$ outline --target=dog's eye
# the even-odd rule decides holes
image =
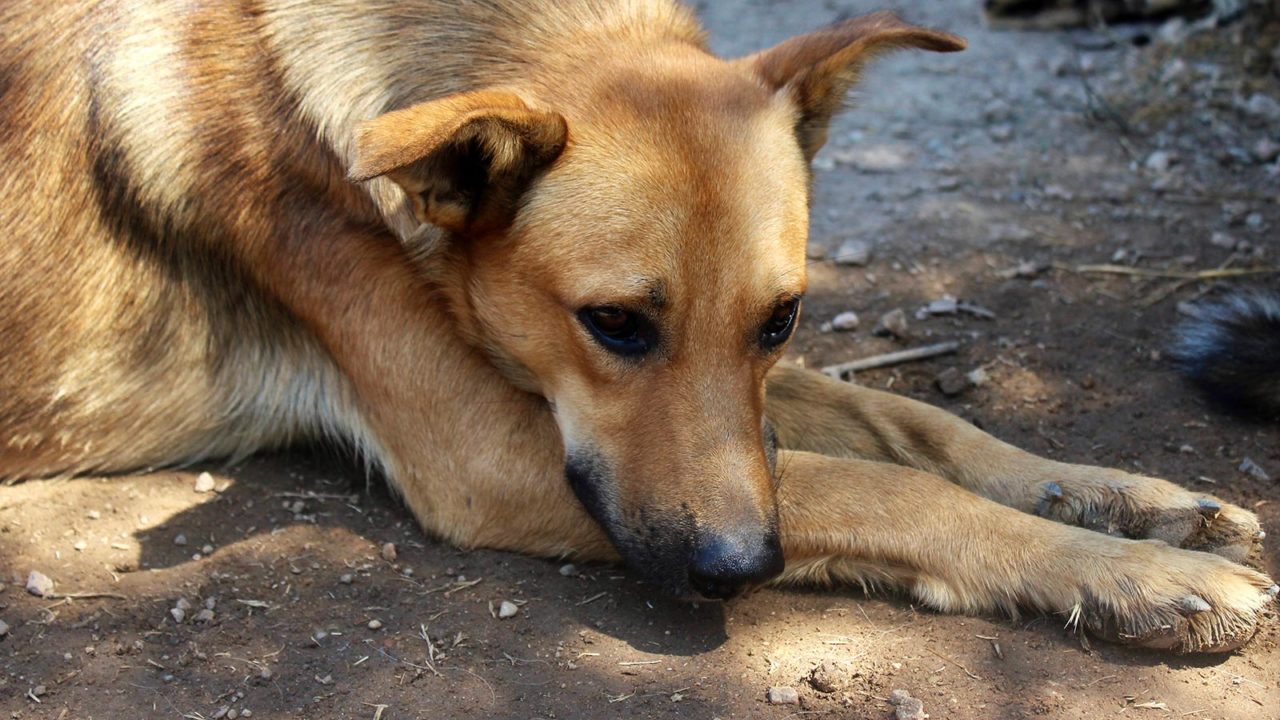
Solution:
[[[585,308],[579,312],[579,319],[595,338],[605,349],[623,356],[638,356],[644,354],[652,347],[655,335],[651,324],[641,315],[616,307],[602,306]]]
[[[791,298],[776,305],[770,316],[761,329],[761,337],[760,342],[765,349],[771,349],[785,342],[792,332],[800,303],[800,298]]]

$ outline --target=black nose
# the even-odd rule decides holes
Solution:
[[[704,537],[695,553],[689,571],[690,582],[694,590],[708,599],[728,599],[742,592],[746,587],[763,583],[778,575],[784,567],[783,553],[776,532],[751,536],[711,535]]]

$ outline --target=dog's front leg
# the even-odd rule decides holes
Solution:
[[[1079,625],[1105,638],[1143,646],[1188,651],[1222,651],[1241,645],[1253,634],[1260,612],[1271,603],[1277,590],[1268,577],[1212,554],[1177,549],[1160,542],[1117,538],[1038,518],[986,500],[933,475],[894,465],[785,451],[780,456],[780,524],[787,565],[783,581],[857,584],[901,588],[932,607],[947,611],[983,612],[1029,608],[1060,615],[1068,625]]]
[[[934,473],[1001,504],[1063,522],[1126,537],[1159,539],[1181,547],[1215,552],[1234,561],[1244,560],[1258,549],[1263,535],[1254,514],[1205,494],[1195,493],[1164,480],[1134,475],[1117,470],[1060,462],[1038,457],[999,440],[942,409],[901,396],[831,379],[819,373],[781,364],[769,376],[766,413],[774,425],[781,447],[840,457],[850,457],[895,463]]]

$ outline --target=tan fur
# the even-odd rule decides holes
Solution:
[[[0,479],[130,470],[246,453],[313,435],[343,440],[386,474],[426,529],[460,545],[625,561],[683,591],[683,564],[707,536],[769,541],[780,531],[788,580],[877,584],[905,589],[932,606],[966,613],[1023,607],[1062,613],[1109,638],[1186,650],[1226,650],[1250,637],[1272,582],[1235,562],[1257,548],[1258,526],[1251,514],[1155,479],[1043,460],[1009,447],[936,409],[780,365],[759,332],[778,307],[803,293],[809,174],[806,167],[850,84],[869,57],[896,46],[956,51],[963,41],[883,14],[847,21],[731,63],[709,55],[691,13],[666,0],[535,0],[464,3],[429,0],[201,2],[67,1],[0,5],[0,226]],[[610,355],[584,328],[580,310],[621,306],[654,320],[658,342],[641,360]],[[785,450],[774,459],[766,416]]]

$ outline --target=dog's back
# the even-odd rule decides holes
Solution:
[[[383,180],[363,190],[345,181],[354,124],[388,109],[496,81],[520,65],[518,53],[544,51],[580,26],[614,23],[630,32],[697,34],[688,14],[665,1],[469,3],[331,0],[311,3],[266,2],[250,13],[234,2],[68,2],[3,4],[0,11],[0,149],[8,164],[0,178],[0,301],[0,478],[134,467],[246,452],[320,430],[350,437],[355,416],[344,381],[308,331],[276,300],[259,268],[272,262],[320,262],[306,242],[309,231],[346,224],[381,233],[388,222],[403,235],[413,231],[397,213],[402,198]]]

